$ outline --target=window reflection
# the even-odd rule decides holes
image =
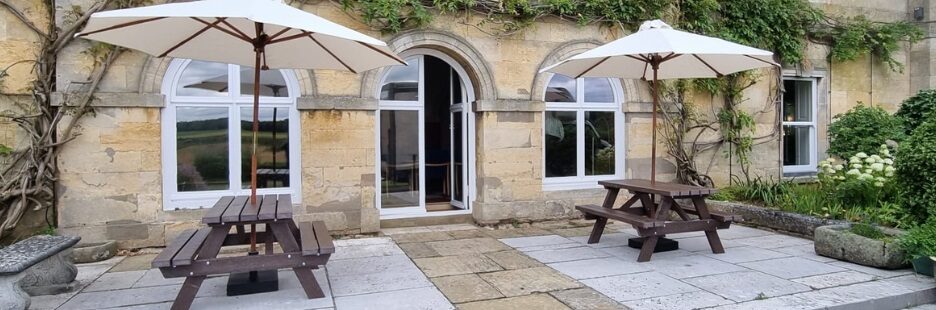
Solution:
[[[566,76],[558,74],[555,74],[550,80],[546,90],[545,99],[546,102],[576,102],[577,95],[576,80]]]
[[[614,174],[615,161],[614,146],[614,112],[599,112],[585,111],[585,175],[610,175]]]
[[[812,85],[810,81],[802,80],[784,80],[784,86],[785,92],[783,98],[783,103],[784,121],[793,122],[793,121],[802,122],[812,122]]]
[[[282,73],[278,70],[260,70],[260,96],[271,97],[288,97],[288,91],[286,82]],[[254,67],[241,67],[240,71],[241,87],[241,95],[252,96],[254,93]]]
[[[183,71],[181,76],[177,84],[176,96],[209,96],[213,97],[222,96],[228,96],[229,89],[228,68],[227,64],[199,61],[191,61]]]
[[[419,178],[419,168],[418,111],[408,111],[382,110],[380,114],[380,143],[381,177],[381,208],[392,208],[418,206],[420,197]]]
[[[177,188],[179,192],[214,190],[224,190],[229,189],[228,132],[228,108],[177,107],[176,112],[176,125],[177,133],[176,137],[177,155]]]
[[[592,102],[609,103],[613,102],[614,96],[612,87],[609,79],[605,78],[585,78],[584,81],[585,102]]]
[[[784,126],[784,154],[783,158],[785,166],[809,165],[811,160],[810,155],[810,147],[811,127],[807,126]]]
[[[576,137],[576,112],[572,111],[547,111],[545,114],[545,149],[546,177],[576,176],[576,171],[577,146]]]
[[[418,100],[419,66],[419,57],[407,59],[407,66],[395,66],[390,69],[384,80],[384,84],[381,88],[380,99],[385,100],[412,101]]]
[[[288,131],[289,125],[288,108],[274,108],[260,107],[257,149],[257,188],[266,188],[289,187],[289,146]],[[251,107],[242,107],[241,111],[240,130],[241,140],[241,178],[242,188],[250,188],[250,176],[251,169],[253,112]]]

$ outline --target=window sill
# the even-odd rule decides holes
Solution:
[[[599,181],[616,179],[619,177],[608,177],[608,178],[588,180],[582,180],[558,181],[544,180],[543,185],[543,191],[557,191],[572,190],[595,189],[599,189],[604,188],[598,184]]]

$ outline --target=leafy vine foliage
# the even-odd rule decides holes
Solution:
[[[25,91],[30,100],[22,107],[23,113],[0,115],[14,123],[28,138],[24,145],[10,146],[0,146],[0,155],[4,156],[5,166],[0,169],[0,238],[14,228],[28,209],[54,211],[55,183],[59,170],[57,158],[63,146],[75,137],[73,130],[83,116],[93,111],[91,104],[99,84],[116,58],[122,53],[123,49],[104,44],[96,43],[81,53],[91,59],[94,64],[86,81],[73,81],[63,89],[58,90],[55,71],[62,51],[76,41],[74,35],[84,26],[92,13],[105,9],[125,8],[141,5],[140,0],[102,0],[84,7],[75,6],[64,9],[60,22],[56,23],[56,7],[54,1],[48,0],[40,2],[42,10],[37,18],[49,22],[42,28],[27,17],[26,8],[17,7],[6,0],[0,0],[0,8],[10,13],[38,37],[36,59],[16,59],[7,64],[0,64],[0,83],[13,66],[30,66],[34,77]],[[0,94],[0,96],[18,97],[18,94]]]
[[[481,0],[331,0],[339,3],[347,11],[359,14],[363,22],[386,33],[393,33],[430,24],[435,12],[443,14],[469,13],[462,23],[497,36],[512,36],[543,18],[550,17],[573,21],[583,25],[596,23],[632,31],[644,20],[662,18],[678,29],[720,38],[773,51],[778,61],[788,65],[797,65],[805,62],[805,48],[810,42],[829,46],[828,60],[835,62],[850,61],[869,54],[888,65],[892,70],[902,71],[904,67],[894,56],[904,42],[914,42],[922,39],[923,33],[918,26],[907,22],[873,22],[862,16],[850,17],[830,16],[803,0]],[[685,183],[712,186],[711,179],[695,167],[695,156],[701,151],[729,143],[729,156],[740,164],[742,174],[749,181],[750,153],[754,145],[774,141],[780,132],[779,118],[772,133],[755,137],[755,114],[773,112],[782,91],[780,83],[771,83],[772,94],[760,111],[746,111],[739,106],[746,101],[743,93],[760,79],[758,74],[741,73],[671,87],[659,86],[669,92],[669,102],[663,109],[677,114],[664,118],[665,122],[683,122],[665,126],[663,130],[668,139],[669,153],[676,161],[678,179]],[[705,92],[722,101],[721,109],[713,114],[714,122],[702,117],[684,99],[688,96],[672,92]],[[700,132],[715,131],[722,137],[716,141],[702,141]],[[779,82],[779,71],[774,71],[775,79]]]

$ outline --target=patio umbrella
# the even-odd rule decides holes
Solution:
[[[356,73],[388,65],[406,64],[381,41],[283,3],[278,0],[205,0],[99,12],[92,14],[83,31],[76,36],[130,48],[160,57],[172,57],[253,66],[254,72],[253,137],[251,163],[251,203],[256,204],[257,170],[256,155],[260,88],[260,69],[321,69],[344,70]],[[251,245],[254,250],[255,238],[252,234]]]
[[[612,77],[616,78],[652,80],[655,86],[653,88],[651,182],[655,184],[656,142],[656,114],[658,103],[658,90],[656,84],[659,79],[698,78],[712,78],[751,69],[773,66],[778,66],[772,59],[772,52],[742,45],[720,39],[675,30],[661,20],[645,21],[635,33],[582,53],[545,68],[539,72],[551,72],[577,78],[584,77]]]

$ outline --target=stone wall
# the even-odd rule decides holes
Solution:
[[[387,41],[394,51],[408,56],[414,48],[430,48],[450,56],[465,68],[474,87],[475,153],[477,160],[477,193],[472,215],[477,222],[529,221],[575,217],[574,204],[599,203],[604,193],[599,189],[543,190],[543,91],[546,75],[536,73],[546,65],[625,35],[617,29],[582,25],[550,18],[508,37],[494,37],[472,26],[481,16],[439,15],[427,28],[384,36],[353,19],[329,2],[302,6],[306,10]],[[183,229],[197,226],[201,210],[163,210],[161,192],[160,109],[165,103],[159,91],[169,60],[155,59],[134,51],[121,56],[103,83],[95,115],[82,119],[79,138],[66,148],[60,158],[63,170],[59,186],[59,223],[63,231],[82,235],[87,240],[118,239],[123,247],[160,246]],[[324,219],[330,229],[346,233],[378,231],[379,214],[375,201],[375,132],[377,103],[374,98],[383,69],[358,74],[323,71],[296,71],[302,89],[300,98],[302,201],[295,211],[300,219]],[[893,110],[902,99],[930,83],[910,83],[930,76],[917,68],[930,63],[928,46],[900,52],[900,60],[912,56],[904,73],[890,72],[881,63],[867,59],[829,66],[825,60],[825,47],[809,46],[807,65],[786,69],[784,74],[819,78],[820,155],[825,151],[824,127],[834,114],[847,110],[859,100]],[[646,177],[650,174],[650,95],[646,83],[630,80],[621,82],[624,97],[620,105],[625,114],[625,177]],[[761,81],[745,93],[747,99],[740,108],[756,116],[756,136],[762,137],[752,152],[753,171],[758,175],[777,178],[781,175],[777,107],[768,94],[778,85],[767,71]],[[906,19],[907,5],[880,5],[880,1],[813,1],[822,8],[846,14],[864,14],[877,20]],[[721,186],[740,171],[736,159],[725,157],[728,145],[699,154],[697,165]],[[88,44],[79,42],[67,50],[58,67],[60,88],[85,78],[91,61],[80,53]],[[720,99],[697,94],[691,98],[707,116],[721,105]],[[670,160],[657,160],[658,179],[673,179],[675,168]],[[656,153],[666,154],[660,137]],[[0,61],[10,57],[0,48]],[[713,134],[703,138],[718,139]]]

